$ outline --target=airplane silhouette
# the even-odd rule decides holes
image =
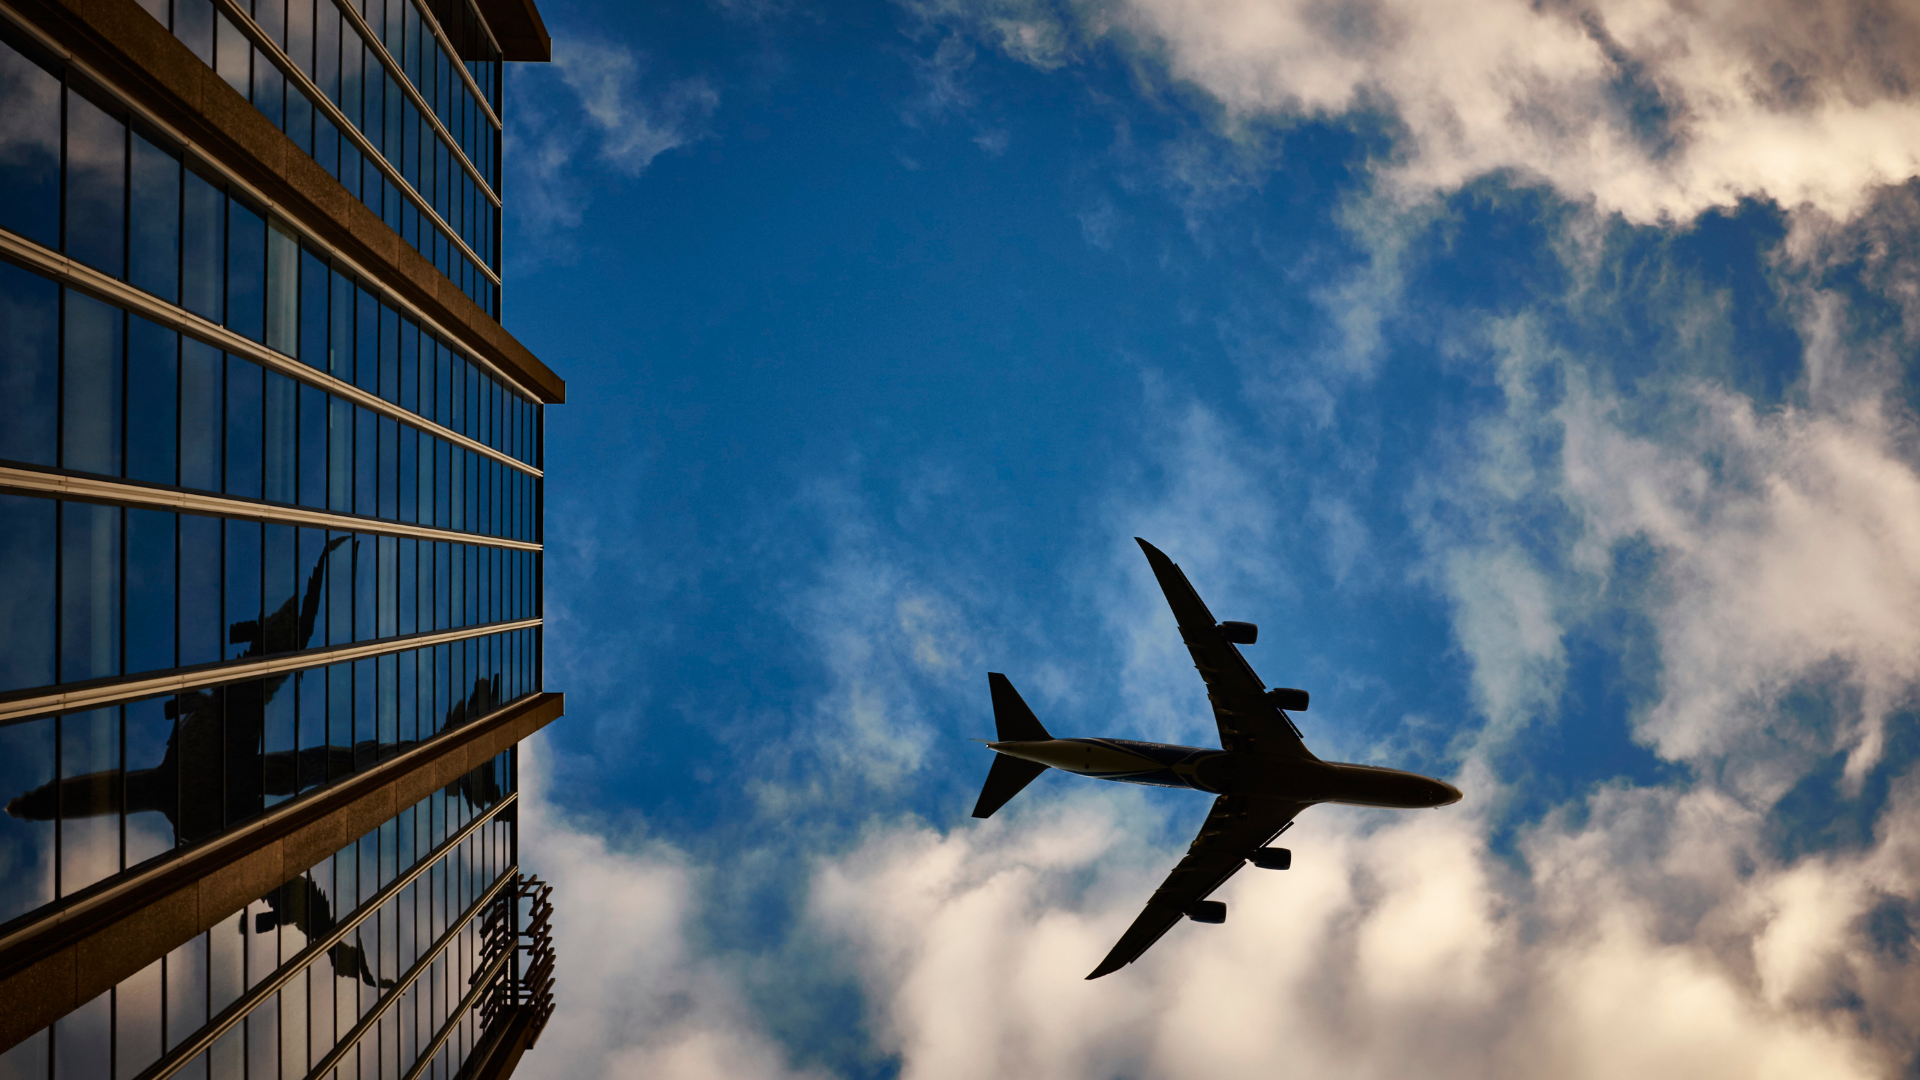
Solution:
[[[327,895],[318,884],[303,875],[288,882],[265,897],[270,909],[254,916],[255,934],[266,934],[279,925],[292,925],[310,942],[329,933],[337,926]],[[357,978],[375,988],[392,988],[395,980],[374,976],[364,950],[359,945],[341,941],[328,950],[328,956],[337,977],[351,979]],[[241,915],[241,928],[244,933],[246,917],[244,910]]]
[[[1217,622],[1178,566],[1152,545],[1136,537],[1175,615],[1182,636],[1207,687],[1223,750],[1102,738],[1052,738],[1003,673],[988,673],[999,741],[986,743],[997,753],[972,816],[987,818],[1049,767],[1106,780],[1202,790],[1218,796],[1194,842],[1127,931],[1087,979],[1101,978],[1136,960],[1183,917],[1205,923],[1224,923],[1226,904],[1205,899],[1245,864],[1282,871],[1291,865],[1291,851],[1268,846],[1308,806],[1325,802],[1392,808],[1431,808],[1458,802],[1462,793],[1447,782],[1395,769],[1322,761],[1309,751],[1285,710],[1304,711],[1310,701],[1306,691],[1287,688],[1268,690],[1235,646],[1255,643],[1258,627],[1244,622]]]
[[[418,745],[413,739],[384,744],[375,739],[262,753],[266,706],[292,677],[289,671],[266,677],[182,694],[165,703],[165,716],[176,721],[160,764],[148,769],[108,770],[51,781],[9,800],[6,813],[17,819],[46,821],[124,813],[157,812],[166,817],[179,839],[189,843],[218,831],[225,820],[240,820],[261,808],[262,795],[293,796],[317,777],[333,778],[357,772]],[[230,643],[249,645],[238,661],[302,649],[311,644],[323,598],[326,557],[350,536],[341,536],[328,543],[319,555],[302,594],[291,595],[265,622],[245,620],[229,627]],[[443,731],[489,712],[501,701],[499,675],[478,677],[468,697],[454,700],[444,718]],[[485,767],[446,786],[475,807],[491,806],[502,797],[500,781]]]

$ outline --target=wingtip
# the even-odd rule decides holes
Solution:
[[[1086,981],[1096,980],[1119,970],[1125,964],[1116,964],[1109,962],[1104,962],[1085,978]]]

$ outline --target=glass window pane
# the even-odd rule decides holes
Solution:
[[[350,541],[352,534],[338,532],[330,539],[343,541],[337,545],[329,544],[332,550],[328,558],[328,613],[327,642],[329,646],[348,644],[352,641],[353,619],[352,605],[353,559],[357,544]]]
[[[225,687],[226,707],[224,742],[225,752],[224,776],[227,798],[225,825],[229,827],[253,817],[262,810],[264,711],[268,680],[246,680]]]
[[[376,538],[369,534],[361,534],[355,539],[354,580],[354,641],[369,641],[375,637],[375,586],[378,557]]]
[[[114,1080],[131,1080],[159,1059],[162,1049],[162,960],[156,959],[141,971],[119,983],[114,990]]]
[[[119,675],[120,555],[120,507],[66,502],[61,504],[60,682],[70,682]]]
[[[248,98],[251,80],[251,47],[245,37],[224,13],[216,12],[215,51],[214,67],[223,79],[243,98]]]
[[[378,517],[389,520],[396,520],[398,516],[399,488],[397,481],[401,473],[402,465],[399,458],[399,426],[395,420],[382,416],[377,418],[378,438]]]
[[[375,394],[379,392],[380,350],[380,306],[374,296],[365,289],[356,289],[356,366],[351,380],[361,388]]]
[[[128,317],[127,398],[130,405],[127,416],[126,475],[135,479],[171,485],[176,482],[179,334],[137,316]]]
[[[120,821],[117,796],[121,781],[119,708],[110,708],[67,714],[60,718],[61,793],[60,798],[60,893],[67,897],[118,872],[120,868]],[[57,1052],[63,1056],[67,1047],[60,1046]]]
[[[286,376],[269,371],[264,373],[264,442],[262,464],[262,497],[275,502],[294,503],[297,495],[297,384]]]
[[[148,141],[136,131],[132,137],[129,281],[137,287],[169,301],[178,301],[179,291],[181,165],[178,157]]]
[[[265,624],[263,632],[263,652],[267,654],[284,653],[299,648],[300,586],[295,547],[297,534],[293,526],[267,523],[264,527],[262,545],[262,595]]]
[[[327,575],[330,568],[329,554],[343,541],[329,540],[324,530],[300,529],[296,565],[301,569],[300,616],[291,647],[297,650],[321,645],[327,641]]]
[[[225,424],[222,405],[224,381],[223,354],[206,343],[183,337],[180,352],[180,484],[184,487],[218,491],[221,485],[222,434]]]
[[[327,505],[330,510],[352,513],[353,451],[353,405],[344,399],[330,396],[328,442],[329,455],[328,478],[329,493]]]
[[[111,994],[109,990],[59,1019],[54,1026],[54,1080],[95,1080],[110,1074],[111,1022]]]
[[[251,521],[229,520],[224,522],[225,542],[224,577],[224,621],[227,627],[225,656],[229,659],[256,657],[262,651],[264,630],[261,622],[262,524]]]
[[[300,295],[299,308],[300,329],[299,358],[310,366],[323,371],[330,370],[327,354],[329,272],[325,263],[311,251],[302,248],[299,260],[300,275],[299,286]]]
[[[272,222],[267,237],[267,282],[266,345],[290,357],[298,352],[301,251],[298,242],[288,226],[276,220]]]
[[[44,465],[55,465],[58,410],[58,287],[52,282],[10,264],[0,263],[0,324],[6,328],[0,335],[0,459]]]
[[[127,510],[127,583],[126,604],[128,673],[166,669],[175,666],[176,592],[176,519],[173,513],[138,509]]]
[[[67,94],[66,190],[66,251],[71,257],[117,278],[124,273],[124,232],[127,131],[125,124],[70,87]]]
[[[250,498],[260,498],[262,491],[263,437],[263,372],[260,367],[238,356],[228,355],[225,364],[227,381],[224,489],[230,494]]]
[[[304,506],[321,507],[327,505],[328,432],[330,423],[328,409],[329,395],[315,387],[301,384],[298,390],[300,410],[299,427],[299,503]]]
[[[126,771],[126,864],[130,867],[171,849],[175,843],[174,821],[178,811],[177,760],[170,760],[168,754],[174,730],[174,697],[145,699],[125,705]]]
[[[0,876],[0,921],[12,919],[54,900],[54,823],[56,815],[54,774],[56,721],[50,717],[0,727],[0,794],[8,798],[9,813],[0,816],[0,858],[10,870]]]
[[[353,323],[355,290],[350,280],[338,272],[332,272],[331,277],[329,361],[326,371],[347,382],[353,382]]]
[[[211,67],[215,62],[214,41],[214,9],[211,0],[174,0],[174,33],[204,63]]]
[[[184,214],[182,241],[182,306],[216,323],[223,321],[224,314],[226,230],[226,197],[224,192],[191,170],[184,172]]]
[[[188,666],[212,662],[220,658],[224,636],[221,631],[220,565],[222,552],[221,523],[219,519],[182,513],[179,517],[179,664]]]
[[[61,87],[57,76],[0,40],[0,98],[9,105],[0,119],[0,144],[7,148],[0,156],[0,225],[50,248],[58,248]]]
[[[266,286],[267,229],[264,217],[239,201],[229,200],[228,259],[226,324],[234,331],[254,341],[264,341]]]
[[[70,470],[119,475],[120,470],[122,412],[123,314],[119,309],[69,290],[65,299],[62,465]]]
[[[373,517],[377,509],[376,501],[379,458],[377,451],[377,429],[375,414],[365,408],[354,406],[354,497],[352,513]]]
[[[297,741],[299,748],[296,764],[299,791],[307,791],[326,782],[327,734],[326,680],[324,670],[310,670],[296,674],[297,708]]]

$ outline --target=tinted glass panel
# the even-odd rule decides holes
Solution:
[[[226,213],[224,193],[189,169],[184,175],[184,220],[182,274],[182,306],[215,322],[222,322],[225,285]]]
[[[0,494],[0,692],[53,683],[54,669],[56,504],[50,500]]]
[[[67,96],[66,249],[70,256],[118,278],[124,271],[124,243],[127,130],[124,123],[111,116],[87,98],[69,89]]]
[[[180,484],[186,487],[219,491],[223,433],[225,424],[222,406],[224,380],[223,353],[194,339],[182,339],[180,353]]]
[[[132,138],[131,247],[129,254],[129,279],[133,285],[170,301],[178,300],[180,237],[181,166],[178,158],[135,133]]]
[[[0,324],[6,328],[0,335],[0,459],[46,465],[55,465],[58,410],[58,288],[52,282],[10,264],[0,263]]]
[[[229,355],[226,359],[227,390],[226,401],[226,456],[225,489],[230,494],[252,498],[260,498],[262,487],[263,410],[263,371],[259,366],[237,357]]]
[[[123,316],[121,310],[68,290],[65,305],[62,466],[74,470],[119,475],[122,413]]]
[[[230,200],[227,297],[227,326],[254,341],[264,341],[266,267],[266,225],[263,217],[238,201]]]
[[[178,374],[178,334],[134,315],[128,318],[126,473],[130,478],[171,485],[176,482],[177,427],[179,393]]]
[[[127,667],[128,673],[172,668],[175,664],[176,600],[176,539],[175,514],[157,511],[128,509],[126,524],[127,569],[126,597]]]
[[[50,248],[59,247],[59,186],[61,90],[59,78],[0,40],[0,99],[9,103],[0,120],[0,208],[0,225]]]
[[[121,509],[117,507],[67,502],[61,505],[60,630],[60,681],[65,682],[103,678],[119,674],[120,560]]]

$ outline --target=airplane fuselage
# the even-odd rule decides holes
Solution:
[[[1427,808],[1451,804],[1462,796],[1456,788],[1442,781],[1402,770],[1297,757],[1271,757],[1207,748],[1103,738],[1073,738],[1032,741],[1001,741],[986,744],[999,753],[1085,776],[1120,782],[1195,789],[1218,795],[1267,796],[1305,802],[1329,802],[1387,808]]]

